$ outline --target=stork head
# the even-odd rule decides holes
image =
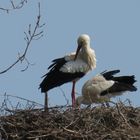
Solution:
[[[81,46],[85,45],[90,42],[90,38],[89,35],[85,34],[83,34],[79,36],[77,40],[78,45],[83,45]]]
[[[83,34],[79,36],[77,40],[78,45],[75,57],[74,61],[75,60],[76,60],[78,54],[81,48],[88,45],[89,43],[90,45],[90,39],[89,35],[85,34]]]

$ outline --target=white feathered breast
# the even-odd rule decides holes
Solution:
[[[75,61],[70,61],[64,64],[60,69],[60,71],[64,72],[65,73],[73,73],[80,72],[87,73],[88,72],[90,68],[89,68],[88,64],[87,64],[82,60],[78,59]]]

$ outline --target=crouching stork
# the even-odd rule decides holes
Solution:
[[[134,75],[128,76],[120,76],[116,77],[114,76],[115,74],[120,72],[120,70],[112,70],[114,71],[102,72],[102,73],[97,75],[91,79],[89,80],[83,85],[82,90],[82,96],[77,97],[76,101],[76,105],[79,106],[82,104],[89,105],[93,103],[105,103],[111,100],[109,99],[112,97],[118,96],[127,91],[128,91],[132,92],[137,90],[137,89],[134,85],[135,81],[136,83],[135,77]]]
[[[71,95],[72,99],[72,105],[74,108],[75,102],[75,85],[76,81],[83,77],[85,74],[96,67],[96,58],[94,50],[90,48],[90,38],[88,35],[84,34],[80,35],[77,41],[78,45],[77,50],[76,52],[72,53],[61,58],[55,59],[51,62],[53,62],[48,68],[49,72],[43,76],[44,78],[40,85],[41,91],[45,93],[49,91],[49,90],[62,85],[68,82],[72,82],[73,83],[72,87],[72,91]]]

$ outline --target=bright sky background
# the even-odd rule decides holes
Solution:
[[[0,96],[5,93],[21,97],[43,104],[44,102],[44,95],[37,89],[41,81],[42,81],[41,76],[47,72],[47,68],[53,59],[64,56],[64,55],[75,51],[77,46],[77,37],[81,34],[85,33],[90,35],[91,39],[91,47],[95,50],[97,58],[97,68],[88,74],[77,83],[76,88],[77,91],[80,95],[82,86],[85,82],[96,74],[106,70],[120,69],[121,71],[120,75],[135,75],[137,80],[136,86],[140,89],[140,59],[139,61],[140,47],[140,0],[72,0],[68,1],[64,0],[41,0],[41,9],[42,23],[46,23],[43,29],[44,31],[44,37],[37,41],[33,41],[26,56],[31,63],[35,63],[35,65],[28,68],[24,73],[20,71],[26,67],[26,63],[16,65],[13,69],[4,74],[0,75]],[[36,21],[36,17],[38,14],[37,0],[31,0],[21,9],[12,11],[8,14],[0,9],[0,43],[1,41],[0,50],[0,72],[6,68],[16,60],[18,56],[18,52],[22,53],[26,46],[24,39],[24,31],[27,31],[29,23],[30,24],[34,25]],[[49,102],[50,106],[59,105],[65,105],[66,101],[59,87],[49,91]],[[140,106],[140,95],[139,90],[137,92],[129,93],[119,97],[123,101],[127,98],[131,100],[133,105]],[[61,86],[67,98],[71,101],[71,88],[72,84],[70,83]],[[8,7],[8,2],[1,0],[0,7]],[[2,104],[2,95],[0,101]]]

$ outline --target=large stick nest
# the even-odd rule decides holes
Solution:
[[[8,112],[8,115],[1,115],[0,120],[0,140],[28,140],[54,140],[52,139],[59,140],[93,140],[91,139],[98,140],[140,140],[140,108],[135,108],[130,105],[125,105],[121,102],[117,104],[110,107],[102,107],[104,106],[97,107],[78,109],[73,109],[70,107],[61,107],[53,108],[49,109],[49,112],[45,112],[41,109],[37,109],[11,110],[7,109],[4,111]]]

